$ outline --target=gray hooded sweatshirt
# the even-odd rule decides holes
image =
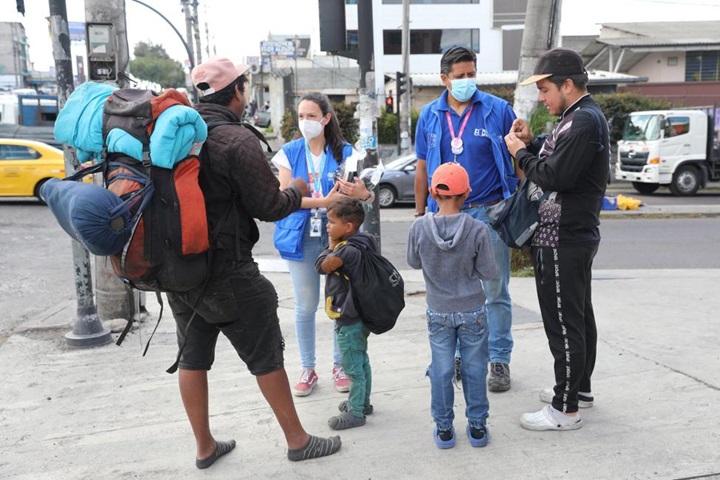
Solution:
[[[428,308],[440,313],[465,312],[474,310],[484,305],[486,299],[480,279],[492,279],[497,273],[497,268],[493,253],[488,227],[481,221],[473,218],[465,213],[439,216],[429,213],[414,221],[409,232],[407,259],[409,266],[416,269],[422,269],[426,285],[426,297]]]

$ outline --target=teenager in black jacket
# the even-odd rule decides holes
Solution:
[[[550,194],[539,207],[540,221],[531,245],[538,298],[549,345],[554,358],[555,389],[541,391],[539,399],[552,404],[537,412],[523,414],[520,426],[530,430],[568,430],[580,428],[583,423],[577,407],[592,407],[591,379],[596,359],[597,333],[591,297],[592,264],[600,242],[599,216],[608,176],[609,162],[609,138],[608,125],[600,109],[587,91],[588,76],[579,53],[566,49],[552,49],[541,56],[534,75],[520,85],[537,84],[539,99],[551,114],[560,116],[557,125],[541,145],[536,144],[526,122],[517,119],[505,139],[507,147],[528,179]]]

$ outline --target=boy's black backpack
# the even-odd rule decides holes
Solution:
[[[404,282],[399,272],[386,258],[349,237],[348,243],[358,249],[362,255],[362,263],[361,274],[350,280],[350,287],[355,304],[359,311],[365,326],[374,334],[382,334],[392,329],[405,306],[404,293]]]

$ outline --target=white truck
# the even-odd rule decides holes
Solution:
[[[651,194],[661,186],[668,187],[675,196],[692,196],[709,181],[720,181],[720,154],[715,123],[715,107],[701,108],[696,107],[692,109],[680,109],[632,112],[629,116],[625,125],[622,140],[618,141],[618,157],[615,170],[615,179],[631,181],[635,189],[641,194]]]

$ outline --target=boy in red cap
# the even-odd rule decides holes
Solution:
[[[486,446],[489,436],[486,424],[489,407],[486,381],[488,358],[488,328],[482,279],[491,279],[498,273],[488,229],[484,223],[460,211],[470,192],[469,176],[465,169],[458,163],[444,163],[434,171],[429,193],[439,206],[437,213],[430,213],[416,219],[410,229],[406,262],[413,268],[422,269],[426,287],[428,330],[431,349],[431,363],[427,371],[431,381],[431,414],[436,424],[433,435],[437,448],[452,448],[455,444],[453,421],[455,349],[458,343],[463,360],[461,364],[461,377],[468,421],[466,432],[471,445],[475,447]]]

